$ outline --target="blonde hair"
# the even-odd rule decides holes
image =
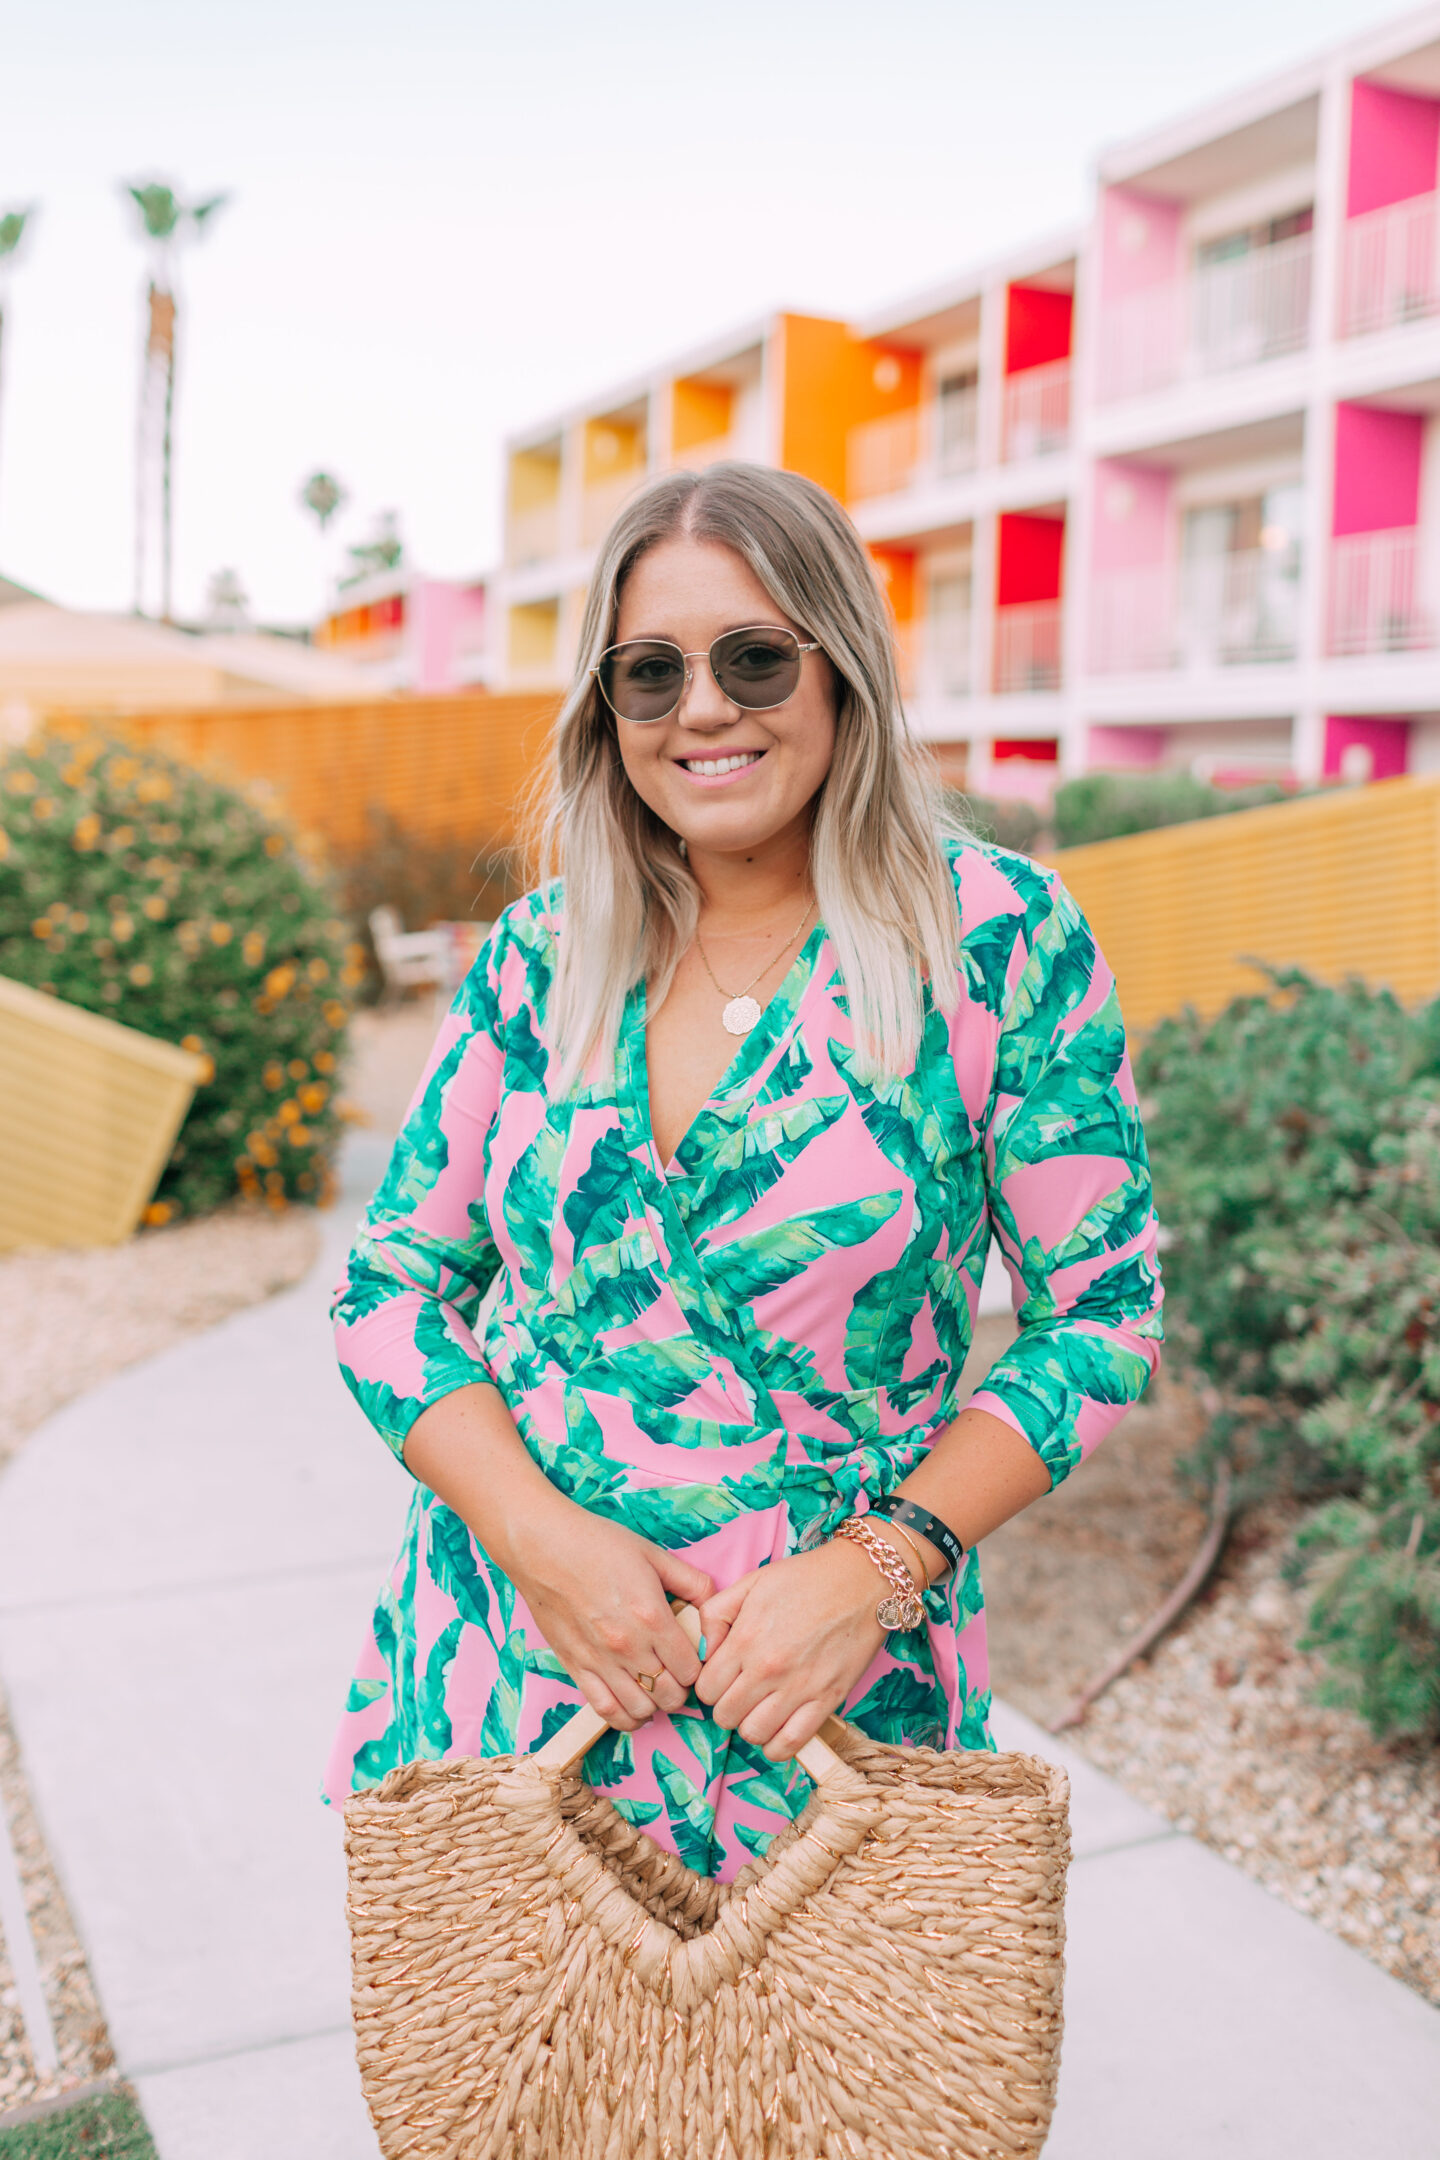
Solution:
[[[575,678],[559,714],[540,834],[542,875],[564,875],[564,910],[549,1017],[561,1095],[568,1091],[598,1049],[611,1065],[625,997],[642,976],[651,983],[650,1011],[658,1010],[697,924],[701,895],[675,835],[636,794],[622,766],[615,723],[591,672],[614,637],[622,587],[642,553],[679,535],[727,546],[742,558],[781,612],[823,647],[838,688],[833,761],[815,801],[811,848],[811,882],[845,984],[860,1061],[874,1073],[898,1077],[913,1069],[919,1049],[924,979],[947,1012],[957,1004],[958,907],[943,838],[967,836],[904,721],[890,614],[864,546],[836,500],[798,474],[729,462],[657,478],[624,507],[603,545],[587,595]]]

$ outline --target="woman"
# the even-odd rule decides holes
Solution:
[[[353,1393],[417,1480],[401,1555],[381,1598],[328,1779],[334,1801],[408,1759],[533,1749],[586,1698],[616,1729],[585,1766],[621,1812],[698,1869],[729,1880],[803,1804],[810,1786],[792,1757],[836,1707],[874,1738],[956,1747],[991,1745],[978,1541],[1072,1470],[1142,1391],[1158,1354],[1160,1297],[1148,1169],[1113,983],[1082,919],[1053,874],[946,828],[904,727],[886,607],[855,531],[824,491],[793,475],[735,464],[657,480],[621,514],[597,566],[581,635],[582,665],[558,723],[546,853],[564,872],[502,915],[447,1019],[336,1299],[340,1357]],[[992,1230],[1021,1299],[1019,1337],[957,1415],[956,1394]],[[704,1665],[671,1613],[671,1598],[700,1606]]]

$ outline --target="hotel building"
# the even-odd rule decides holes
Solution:
[[[1376,777],[1440,769],[1440,10],[1429,7],[1102,155],[1090,218],[854,324],[782,314],[559,415],[507,443],[504,562],[490,589],[493,679],[515,690],[561,683],[574,657],[580,605],[597,543],[623,499],[649,474],[733,456],[807,472],[843,498],[881,570],[899,631],[909,717],[953,778],[982,793],[1046,797],[1057,779],[1096,769],[1187,769],[1223,781]]]

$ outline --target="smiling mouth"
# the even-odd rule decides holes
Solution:
[[[677,761],[688,771],[700,777],[719,777],[744,768],[757,762],[766,753],[758,751],[739,753],[717,758],[685,758]]]

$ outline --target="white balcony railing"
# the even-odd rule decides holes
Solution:
[[[1429,192],[1350,219],[1344,229],[1340,302],[1340,331],[1343,336],[1363,335],[1434,315],[1440,308],[1440,265],[1436,265],[1440,228],[1436,194]]]
[[[976,402],[973,393],[963,397],[950,396],[928,407],[912,409],[865,423],[851,430],[847,440],[847,485],[849,501],[869,500],[905,491],[927,480],[946,478],[973,470],[976,463]]]
[[[1100,319],[1099,396],[1111,401],[1162,388],[1187,376],[1204,376],[1257,364],[1303,349],[1308,342],[1314,237],[1308,232],[1240,255],[1199,265],[1188,280],[1170,280],[1106,303]]]
[[[1298,651],[1300,584],[1295,559],[1281,552],[1261,548],[1202,558],[1181,564],[1146,565],[1096,576],[1091,593],[1089,666],[1097,674],[1191,671],[1291,661]]]
[[[972,654],[972,616],[967,612],[946,612],[930,616],[913,627],[909,648],[909,692],[927,704],[952,702],[970,697],[973,679]]]
[[[1063,449],[1069,441],[1072,368],[1068,358],[1014,374],[1005,379],[1002,434],[1004,459],[1008,462],[1020,461]]]
[[[508,524],[508,560],[513,567],[521,567],[550,559],[559,552],[560,519],[558,502],[550,502],[511,512]]]
[[[1329,653],[1338,656],[1431,650],[1436,642],[1435,617],[1422,592],[1422,555],[1418,528],[1406,527],[1338,537],[1331,544],[1327,639]]]
[[[995,616],[993,674],[996,694],[1024,694],[1059,690],[1062,678],[1062,602],[1054,600],[998,607]]]
[[[847,484],[849,500],[865,500],[901,492],[911,486],[920,457],[921,430],[919,409],[914,408],[864,423],[849,431],[847,442]]]

